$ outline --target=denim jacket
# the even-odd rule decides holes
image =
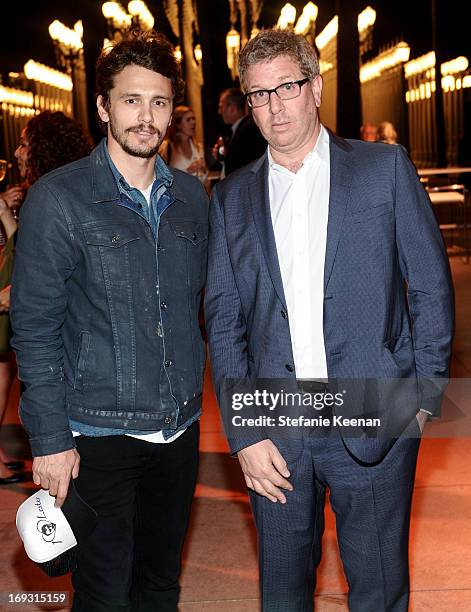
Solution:
[[[25,386],[20,405],[21,419],[28,434],[34,456],[56,453],[75,447],[68,418],[94,426],[134,431],[162,431],[166,437],[193,420],[200,413],[205,350],[198,323],[199,304],[206,274],[208,222],[208,203],[206,193],[197,179],[172,168],[173,182],[166,190],[167,205],[155,224],[151,225],[135,203],[119,190],[108,162],[103,142],[88,157],[63,167],[41,178],[31,188],[22,209],[13,278],[11,316],[14,335],[12,343],[17,355],[19,375]]]

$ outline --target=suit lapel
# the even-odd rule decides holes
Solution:
[[[253,181],[249,184],[249,199],[251,203],[255,225],[259,236],[264,256],[274,288],[280,300],[286,309],[286,304],[278,258],[275,239],[272,222],[269,198],[268,173],[269,167],[267,153],[261,159],[256,162],[253,168],[254,177]]]
[[[329,131],[330,141],[330,184],[329,207],[326,251],[324,271],[324,291],[326,290],[332,271],[337,251],[346,211],[350,196],[350,190],[352,178],[352,171],[351,164],[348,163],[348,153],[351,148],[346,141],[336,136]]]

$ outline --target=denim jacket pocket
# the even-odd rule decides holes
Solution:
[[[189,221],[171,221],[170,225],[175,234],[178,238],[182,238],[188,241],[193,245],[196,246],[207,240],[208,236],[208,225],[204,223],[197,223]]]
[[[81,331],[79,338],[78,349],[77,353],[74,380],[74,389],[81,391],[84,385],[84,376],[85,376],[87,360],[91,337],[90,331]]]
[[[187,281],[188,286],[199,291],[204,284],[206,276],[207,252],[208,228],[208,224],[189,221],[170,221],[169,223],[173,233],[177,240],[177,253],[182,253],[186,254]]]
[[[90,229],[85,230],[86,234],[87,243],[91,245],[102,246],[114,248],[119,248],[130,242],[139,239],[134,228],[123,226],[117,226],[115,227],[109,226],[107,227]]]
[[[140,264],[140,256],[138,250],[134,246],[140,239],[134,227],[121,226],[115,226],[111,226],[84,229],[85,237],[91,262],[90,268],[96,281],[105,281],[105,284],[119,284],[128,283],[139,276]]]

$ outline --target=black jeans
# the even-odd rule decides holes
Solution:
[[[155,444],[126,436],[91,437],[79,436],[76,441],[81,460],[79,476],[75,482],[79,493],[98,513],[98,525],[86,542],[80,542],[78,553],[78,566],[72,577],[75,593],[72,611],[80,612],[176,612],[180,588],[179,581],[182,547],[187,528],[191,504],[196,484],[198,457],[199,423],[195,422],[176,440],[169,444]]]

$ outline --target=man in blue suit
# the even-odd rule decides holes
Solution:
[[[313,610],[316,566],[319,562],[325,490],[330,489],[330,502],[335,513],[340,552],[349,587],[349,608],[355,612],[407,611],[409,595],[408,538],[412,492],[420,436],[427,414],[437,414],[448,373],[453,324],[453,301],[448,262],[439,230],[414,168],[402,147],[341,139],[324,128],[319,121],[322,87],[317,57],[304,38],[283,30],[264,30],[246,45],[239,60],[240,79],[255,121],[269,145],[266,155],[214,187],[210,217],[209,263],[205,308],[213,375],[232,452],[237,453],[250,495],[259,537],[262,602],[264,612],[301,612]],[[304,401],[281,416],[280,396],[297,389]],[[324,399],[321,412],[315,402],[307,408],[303,398]],[[289,433],[286,416],[297,417]],[[253,420],[242,419],[249,409]],[[261,386],[268,381],[271,395]],[[261,411],[252,414],[257,401]]]

